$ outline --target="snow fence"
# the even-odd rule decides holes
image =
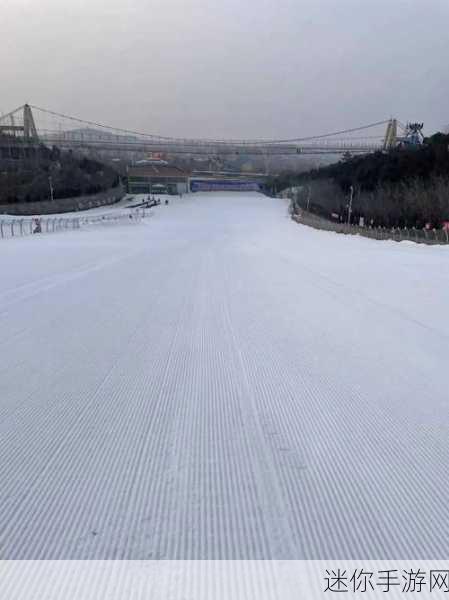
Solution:
[[[74,230],[96,225],[98,226],[116,224],[139,223],[143,217],[149,216],[150,210],[143,208],[137,208],[132,210],[112,212],[106,214],[87,216],[77,216],[65,217],[61,216],[45,217],[41,216],[31,217],[9,217],[5,216],[0,219],[0,239],[4,239],[36,234],[46,234],[68,230]]]
[[[381,240],[403,241],[406,240],[418,243],[433,244],[449,244],[449,229],[423,228],[411,228],[364,226],[331,221],[318,216],[304,210],[300,212],[292,215],[292,219],[299,223],[318,229],[347,234],[356,234],[374,239]]]

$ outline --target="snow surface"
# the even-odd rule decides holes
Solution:
[[[152,218],[135,224],[0,241],[0,559],[165,558],[169,559],[346,558],[446,558],[449,554],[449,318],[449,248],[398,244],[316,231],[290,221],[284,201],[255,194],[206,193],[187,196],[155,209]]]

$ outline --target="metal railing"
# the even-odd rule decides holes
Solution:
[[[404,240],[428,244],[449,244],[449,233],[448,229],[431,229],[410,227],[412,228],[364,226],[331,221],[301,209],[301,212],[291,215],[294,221],[322,230],[333,231],[339,233],[360,235],[374,239],[381,240],[404,241]]]
[[[61,231],[82,229],[89,226],[131,223],[137,223],[150,214],[150,210],[143,208],[136,208],[136,209],[98,215],[86,216],[74,216],[66,217],[62,216],[16,217],[6,217],[0,218],[0,239],[19,237],[36,234],[39,235],[53,233]]]

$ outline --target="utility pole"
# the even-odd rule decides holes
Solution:
[[[48,178],[50,190],[50,195],[52,203],[54,199],[54,194],[52,182],[52,178],[50,175]]]
[[[348,208],[348,218],[347,222],[349,226],[350,225],[351,219],[352,209],[353,197],[354,189],[352,185],[350,187],[350,194]]]

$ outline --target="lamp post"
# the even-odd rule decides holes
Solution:
[[[354,189],[352,185],[350,187],[350,194],[348,208],[348,217],[347,224],[350,225],[351,219],[352,209],[353,197]]]
[[[52,178],[50,175],[48,178],[50,190],[50,195],[52,203],[54,199],[54,194],[52,182]]]

